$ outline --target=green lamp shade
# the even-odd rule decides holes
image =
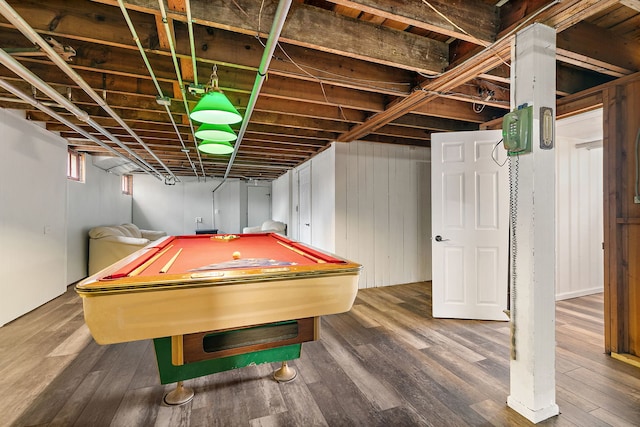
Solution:
[[[198,146],[198,150],[202,152],[207,154],[224,155],[232,153],[234,149],[230,143],[226,141],[202,141]]]
[[[200,123],[217,124],[231,124],[240,122],[242,117],[228,99],[222,92],[212,91],[205,94],[200,100],[190,114],[191,119]]]
[[[237,140],[237,136],[232,129],[228,124],[214,124],[204,123],[199,127],[195,133],[196,137],[203,140],[214,141],[227,141],[229,142]]]

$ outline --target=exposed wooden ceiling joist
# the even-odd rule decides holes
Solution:
[[[432,132],[473,130],[499,119],[509,108],[510,31],[540,21],[557,29],[557,96],[561,98],[640,70],[640,15],[637,1],[589,0],[511,0],[500,7],[486,0],[459,0],[452,2],[429,0],[295,0],[288,17],[230,177],[272,179],[322,151],[332,142],[358,140],[428,147]],[[9,4],[40,34],[69,49],[70,65],[177,175],[194,175],[187,156],[196,157],[196,145],[168,45],[173,42],[185,86],[207,82],[215,64],[221,87],[241,112],[245,110],[262,54],[264,41],[278,2],[273,0],[171,0],[166,4],[170,37],[166,32],[157,0],[131,0],[124,3],[164,95],[171,98],[170,115],[156,101],[158,93],[116,0],[9,0]],[[95,122],[101,124],[156,168],[157,162],[134,143],[134,139],[4,18],[0,15],[0,47],[12,53],[29,70],[88,113]],[[5,91],[0,91],[0,107],[24,109],[31,120],[45,122],[47,129],[67,137],[71,148],[105,156],[105,149]],[[70,121],[101,140],[107,139],[65,111],[2,65],[0,77],[48,105]],[[207,176],[221,176],[227,167],[228,156],[202,156],[202,169]],[[186,14],[187,1],[191,7],[197,67],[193,69]],[[198,98],[186,92],[188,109],[194,106]]]

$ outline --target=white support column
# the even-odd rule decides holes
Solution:
[[[524,104],[533,105],[532,153],[510,158],[512,168],[518,167],[518,177],[510,184],[518,187],[517,216],[515,232],[517,255],[515,262],[516,279],[512,286],[511,316],[514,328],[515,357],[510,364],[510,394],[507,400],[508,405],[531,421],[537,423],[558,414],[559,409],[556,403],[555,380],[555,200],[555,148],[541,149],[541,107],[552,108],[553,129],[555,129],[556,49],[556,33],[554,29],[541,24],[534,24],[517,33],[512,47],[511,90],[511,103],[514,108]]]

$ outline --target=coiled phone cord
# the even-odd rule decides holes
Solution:
[[[516,231],[517,223],[518,180],[519,155],[509,157],[509,170],[510,192],[510,219],[511,241],[511,301],[509,314],[511,326],[511,349],[510,354],[511,360],[516,360],[516,290],[517,272],[516,265],[518,248]]]

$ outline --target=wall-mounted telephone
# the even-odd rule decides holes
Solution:
[[[532,152],[532,132],[533,106],[524,106],[510,112],[503,117],[503,131],[502,129],[504,147],[510,156]]]

